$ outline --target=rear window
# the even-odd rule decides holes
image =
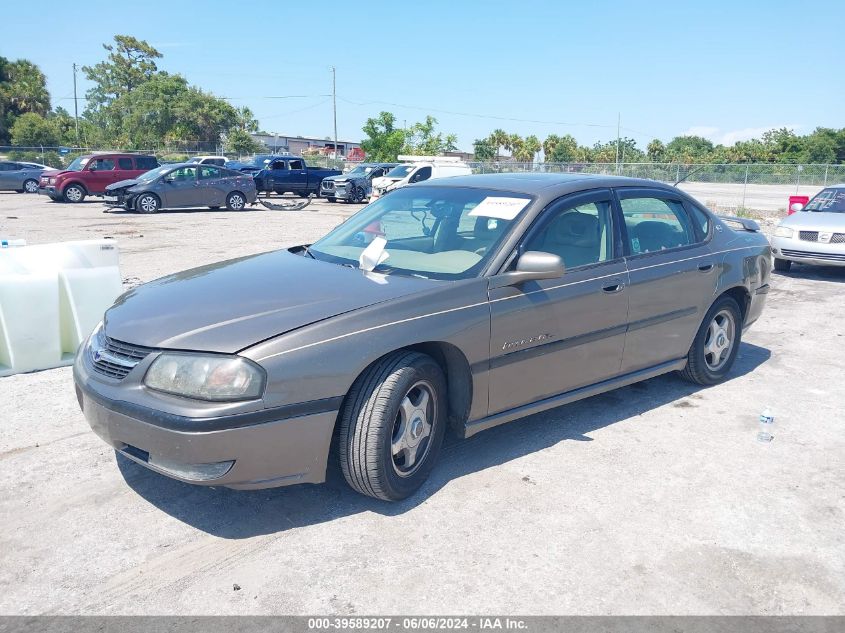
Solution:
[[[154,157],[148,156],[136,156],[135,161],[137,169],[142,170],[146,170],[153,169],[159,166],[158,160]]]
[[[845,188],[828,188],[823,190],[810,201],[805,208],[806,211],[819,212],[845,213]]]

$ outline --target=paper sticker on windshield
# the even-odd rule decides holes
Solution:
[[[478,216],[496,218],[506,220],[512,220],[529,204],[530,200],[524,198],[502,197],[487,197],[468,213],[468,216]]]

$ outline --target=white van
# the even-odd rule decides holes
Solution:
[[[422,156],[411,156],[401,155],[397,158],[404,163],[396,166],[384,176],[373,179],[371,200],[376,199],[387,192],[413,183],[431,179],[453,176],[468,175],[472,173],[471,168],[458,157]]]

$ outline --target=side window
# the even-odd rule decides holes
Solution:
[[[269,167],[270,170],[283,170],[287,169],[287,167],[286,162],[282,160],[278,160],[271,163]]]
[[[687,203],[685,207],[692,217],[695,224],[700,230],[699,234],[702,240],[708,235],[710,227],[710,219],[707,214],[695,205]]]
[[[372,179],[383,176],[384,174],[383,170],[380,168],[375,168],[369,175],[370,179]]]
[[[289,162],[289,168],[292,170],[302,170],[304,169],[304,165],[302,161],[300,160],[292,160],[290,161]]]
[[[199,180],[205,180],[219,178],[221,174],[220,170],[216,167],[207,165],[202,165],[199,169]]]
[[[410,182],[414,183],[419,182],[426,180],[430,178],[432,174],[432,169],[430,166],[421,167],[411,178]]]
[[[109,171],[114,169],[114,161],[111,159],[99,158],[93,161],[92,161],[88,168],[92,171]]]
[[[574,206],[565,202],[546,211],[547,219],[537,232],[532,235],[523,245],[522,251],[538,251],[552,253],[561,257],[567,269],[608,261],[613,258],[613,234],[611,221],[612,211],[612,204],[610,198]]]
[[[680,201],[655,197],[631,197],[621,199],[620,203],[627,231],[629,248],[632,255],[656,252],[693,244],[699,241],[690,218]]]
[[[11,171],[13,168],[11,163],[4,163],[0,162],[0,171]]]
[[[128,157],[118,157],[118,163],[119,169],[124,170],[132,170],[133,166],[132,159]]]
[[[148,170],[153,169],[159,166],[157,161],[154,157],[148,156],[135,156],[135,163],[138,170]]]
[[[192,181],[196,179],[196,167],[191,166],[189,167],[182,167],[175,170],[169,174],[168,179],[169,180],[177,182],[181,182]]]

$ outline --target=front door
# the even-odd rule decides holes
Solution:
[[[529,231],[519,247],[519,253],[538,251],[558,254],[563,260],[567,270],[561,278],[530,282],[490,290],[491,325],[489,415],[601,381],[620,373],[628,310],[627,273],[613,217],[612,193],[607,189],[564,197],[548,207]]]
[[[634,371],[685,357],[699,326],[714,297],[717,272],[708,237],[710,229],[706,215],[694,208],[673,192],[661,189],[619,188],[617,194],[624,221],[623,230],[630,280],[629,297],[629,329],[626,339],[622,372]]]
[[[187,166],[176,169],[165,176],[163,184],[163,206],[171,208],[178,207],[198,206],[203,204],[198,195],[197,174],[197,170],[196,166]]]
[[[88,173],[84,183],[89,193],[97,195],[102,194],[107,186],[117,181],[119,177],[119,173],[115,172],[115,163],[113,159],[109,158],[92,158],[89,162],[87,166]]]

